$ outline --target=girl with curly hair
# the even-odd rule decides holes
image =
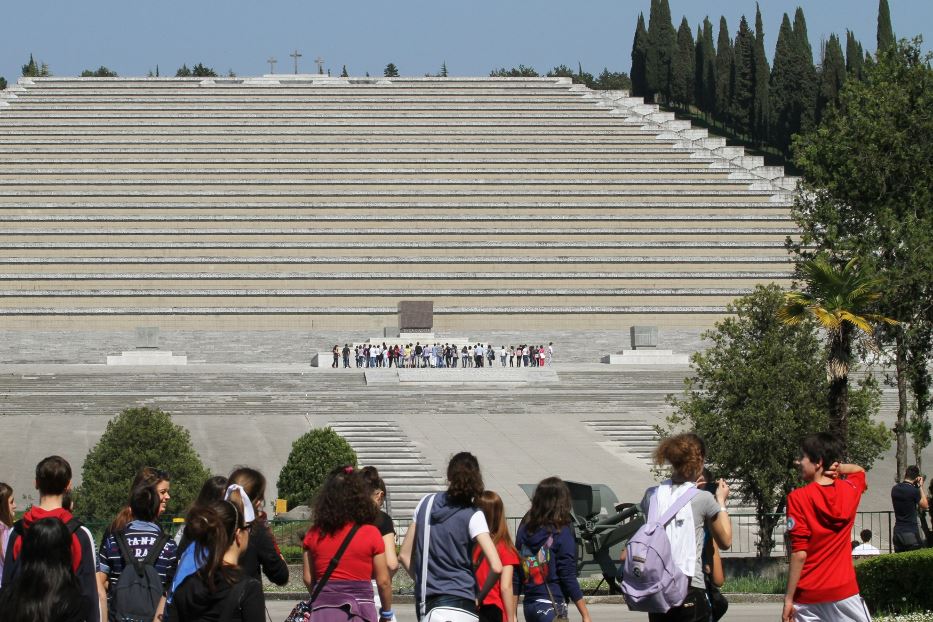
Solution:
[[[457,622],[477,621],[477,610],[497,581],[502,572],[502,565],[483,512],[475,507],[476,500],[485,490],[477,458],[468,452],[460,452],[452,458],[447,468],[448,491],[426,496],[419,503],[407,531],[399,557],[403,566],[414,580],[418,619],[430,622],[442,619]],[[477,596],[472,557],[473,543],[480,547],[489,565],[489,572]]]
[[[331,574],[310,605],[315,622],[347,621],[347,611],[366,622],[387,621],[393,618],[391,579],[386,561],[385,544],[376,524],[378,510],[371,497],[370,489],[359,472],[350,465],[332,470],[317,494],[313,504],[313,523],[303,542],[303,581],[313,595],[317,583],[322,579],[345,542],[346,546]],[[371,581],[374,577],[376,582],[381,604],[377,613]]]

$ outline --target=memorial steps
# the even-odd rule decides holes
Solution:
[[[434,300],[439,326],[512,328],[515,313],[538,315],[537,326],[564,327],[571,317],[594,326],[654,316],[652,323],[705,326],[721,315],[727,303],[761,282],[789,283],[790,268],[783,242],[797,232],[789,216],[791,181],[780,171],[622,92],[593,92],[560,79],[328,79],[312,76],[270,76],[240,79],[23,79],[0,99],[0,205],[0,314],[20,326],[76,325],[129,327],[171,316],[177,326],[210,326],[211,317],[239,318],[257,328],[283,328],[300,316],[302,327],[375,329],[392,322],[398,300],[414,297]]]

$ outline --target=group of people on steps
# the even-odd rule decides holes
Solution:
[[[336,343],[332,349],[332,368],[338,368],[342,359],[344,368],[351,368],[351,358],[357,368],[395,367],[400,368],[456,368],[459,362],[462,368],[472,368],[493,367],[497,359],[501,367],[551,367],[554,354],[553,341],[546,345],[530,345],[526,344],[495,347],[491,344],[462,345],[459,349],[456,344],[427,344],[388,345],[384,342],[380,344],[344,344],[343,349]]]
[[[420,622],[517,622],[520,608],[526,622],[559,622],[568,618],[568,604],[573,604],[583,622],[592,620],[577,579],[577,556],[569,488],[558,476],[541,480],[512,541],[501,496],[485,488],[477,457],[466,451],[452,457],[447,468],[448,489],[425,497],[418,503],[397,555],[393,520],[382,510],[387,487],[375,468],[337,467],[331,471],[314,499],[311,524],[303,539],[302,578],[310,597],[297,605],[285,622],[394,622],[392,576],[401,566],[415,579],[415,614]],[[283,586],[290,576],[264,513],[265,478],[255,469],[238,468],[227,477],[211,477],[203,486],[179,533],[171,540],[157,522],[170,497],[170,474],[151,468],[141,469],[131,484],[127,504],[112,521],[96,550],[91,533],[70,512],[71,466],[62,457],[50,455],[35,467],[39,501],[16,524],[12,489],[0,483],[1,564],[0,621],[97,622],[104,620],[150,620],[264,622],[267,617],[260,574]],[[842,462],[840,441],[827,433],[804,438],[798,463],[805,486],[790,493],[787,501],[790,568],[782,621],[870,620],[856,583],[849,539],[859,501],[866,487],[863,468]],[[723,583],[719,550],[731,547],[733,527],[725,506],[730,490],[723,480],[714,483],[705,468],[705,447],[698,435],[686,433],[663,439],[654,453],[658,465],[670,465],[671,477],[646,492],[639,506],[647,522],[631,540],[623,558],[622,584],[630,607],[637,608],[639,574],[630,568],[646,562],[631,555],[643,530],[663,529],[670,546],[670,563],[682,573],[684,593],[662,611],[647,608],[649,621],[718,621],[727,606],[715,588]]]

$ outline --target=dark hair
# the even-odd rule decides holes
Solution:
[[[572,521],[571,510],[571,497],[569,489],[561,478],[554,476],[542,480],[537,486],[533,495],[530,509],[527,514],[523,517],[522,522],[530,533],[542,528],[558,530]]]
[[[455,505],[470,506],[474,501],[484,490],[484,483],[477,458],[470,452],[460,452],[453,456],[448,464],[447,473],[448,484],[447,495],[448,500]]]
[[[361,474],[351,466],[341,466],[332,470],[315,496],[313,503],[313,519],[312,526],[318,529],[325,536],[334,534],[348,523],[362,524],[374,524],[378,516],[378,511],[371,498],[371,493]]]
[[[871,530],[867,529],[863,529],[860,533],[860,537],[862,541],[862,542],[866,542],[866,543],[870,541],[872,537],[872,534]]]
[[[62,494],[61,501],[61,505],[63,509],[73,514],[73,508],[74,500],[71,491],[66,491]]]
[[[913,480],[919,477],[920,473],[920,468],[916,465],[911,465],[906,468],[905,473],[905,479],[909,480]]]
[[[228,481],[228,485],[233,484],[240,485],[246,493],[254,507],[258,507],[264,501],[266,486],[266,479],[262,473],[255,469],[249,467],[241,466],[229,474]]]
[[[220,573],[228,583],[232,583],[229,569],[224,566],[224,556],[229,548],[234,544],[237,530],[246,528],[243,518],[243,506],[239,501],[230,500],[226,501],[217,501],[193,507],[187,517],[184,535],[189,538],[206,553],[206,559],[198,572],[211,592],[216,591],[216,576]]]
[[[378,491],[387,494],[386,484],[375,466],[366,466],[361,469],[360,473],[364,481],[368,486],[371,495]]]
[[[229,480],[223,476],[214,476],[205,480],[201,488],[198,496],[193,505],[204,505],[213,502],[223,500]]]
[[[0,599],[0,611],[4,611],[3,620],[25,620],[47,622],[69,619],[83,607],[87,606],[81,596],[78,581],[72,569],[72,537],[64,523],[55,517],[41,519],[32,524],[23,536],[23,546],[20,558],[21,570],[9,585],[5,584]]]
[[[832,434],[825,432],[821,432],[806,436],[801,442],[801,451],[812,463],[821,465],[824,470],[828,469],[833,463],[838,462],[842,454],[842,445],[838,437]]]
[[[14,519],[9,509],[9,501],[13,496],[13,489],[8,484],[0,482],[0,523],[4,524],[8,527],[12,527]]]
[[[72,479],[72,470],[70,465],[67,460],[57,455],[53,455],[45,458],[37,464],[35,473],[36,487],[41,495],[60,495],[64,493]]]
[[[699,436],[693,433],[682,433],[662,439],[654,453],[654,461],[659,467],[666,463],[671,464],[675,478],[682,478],[686,481],[695,481],[701,473],[705,458],[705,444]]]
[[[140,469],[134,478],[130,488],[130,498],[132,498],[137,488],[144,485],[150,485],[157,488],[159,482],[166,481],[170,481],[170,477],[169,473],[163,470],[147,466]],[[116,533],[122,531],[134,517],[134,512],[128,503],[119,511],[109,527],[109,532]],[[158,507],[155,514],[158,515]],[[159,498],[157,492],[155,497]]]
[[[160,499],[157,487],[158,481],[144,481],[139,483],[132,489],[128,505],[134,519],[143,521],[152,522],[157,518],[160,506]]]

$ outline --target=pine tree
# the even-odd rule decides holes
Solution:
[[[695,73],[695,52],[692,31],[686,18],[683,17],[677,35],[677,48],[672,65],[671,92],[672,101],[686,108],[693,100]]]
[[[797,91],[797,107],[799,118],[799,123],[794,133],[812,128],[816,112],[816,106],[819,84],[815,66],[813,60],[813,54],[808,35],[805,17],[802,8],[798,7],[795,14],[794,25],[795,51],[796,61],[799,67],[800,77]]]
[[[702,71],[703,75],[703,89],[702,98],[704,111],[709,114],[714,114],[717,99],[716,68],[716,52],[713,40],[713,27],[707,16],[703,23],[702,45],[703,63]]]
[[[746,19],[742,16],[734,47],[734,58],[732,76],[732,95],[731,116],[734,129],[743,134],[750,135],[753,129],[755,106],[755,90],[754,86],[755,64],[754,53],[755,39]]]
[[[714,110],[714,116],[724,122],[728,122],[731,105],[732,93],[733,49],[725,17],[721,15],[717,45],[716,66],[716,102]]]
[[[788,148],[790,140],[790,119],[794,84],[795,80],[793,75],[794,55],[793,47],[794,43],[793,30],[788,16],[785,12],[777,39],[770,84],[771,124],[770,136],[772,143],[785,152]]]
[[[754,119],[753,134],[759,142],[766,142],[768,137],[770,110],[770,69],[765,48],[763,23],[760,9],[756,2],[756,23],[754,57],[755,64],[754,79]]]
[[[847,30],[846,57],[846,65],[847,79],[853,79],[861,81],[863,73],[864,61],[864,51],[861,43],[857,41],[852,31]]]
[[[399,72],[397,68],[394,63],[389,62],[384,70],[384,77],[399,77]]]
[[[822,119],[827,107],[838,105],[840,92],[846,79],[846,69],[841,44],[837,36],[832,34],[824,49],[820,75],[820,85],[817,102],[816,119],[817,124]]]
[[[671,95],[671,72],[673,59],[677,45],[677,36],[672,24],[668,0],[653,0],[648,27],[648,44],[646,58],[646,76],[647,90],[649,98],[659,93],[665,100],[669,100]]]
[[[344,77],[345,78],[349,77],[349,75],[345,63],[342,67],[342,71],[340,77]]]
[[[632,49],[632,63],[630,72],[632,84],[632,96],[647,97],[646,68],[646,59],[648,43],[648,34],[645,26],[644,15],[640,13],[638,19],[636,30],[634,37]]]
[[[892,26],[889,6],[887,0],[880,0],[877,22],[877,45],[876,54],[879,54],[893,46],[895,42],[895,37]]]
[[[30,55],[28,63],[22,66],[22,77],[39,77],[39,68],[34,59],[33,55],[31,53]]]
[[[446,61],[443,61],[442,64],[439,74],[439,77],[448,77],[448,70],[446,65]]]

